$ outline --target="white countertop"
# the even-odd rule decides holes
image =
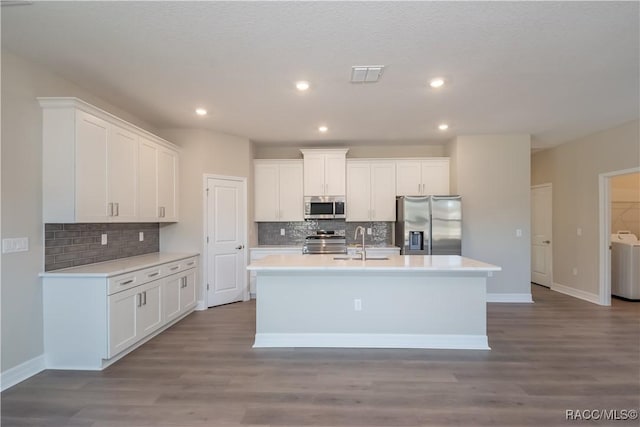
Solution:
[[[392,255],[383,260],[369,260],[365,261],[349,259],[333,259],[342,255],[272,255],[259,260],[252,261],[247,270],[258,271],[326,271],[330,270],[341,271],[378,271],[382,272],[389,271],[400,272],[405,271],[448,272],[488,272],[501,271],[501,267],[489,264],[476,260],[459,256],[437,255],[432,256],[410,255]]]
[[[180,260],[200,255],[197,253],[175,253],[158,252],[148,254],[118,259],[104,262],[85,265],[40,273],[40,277],[75,277],[79,276],[96,277],[109,277],[151,267],[158,265]]]

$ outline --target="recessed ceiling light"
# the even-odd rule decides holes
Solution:
[[[318,131],[322,133],[326,133],[328,131],[328,127],[326,126],[319,126],[318,129]]]
[[[441,123],[443,124],[438,125],[438,129],[442,131],[444,131],[448,129],[449,127],[449,125],[445,123]]]
[[[438,88],[444,85],[444,79],[442,78],[435,78],[430,81],[430,86],[433,88]]]
[[[204,116],[207,115],[207,110],[203,108],[197,108],[195,111],[196,114],[200,116]]]
[[[296,83],[296,88],[300,91],[306,91],[308,88],[309,90],[309,82],[305,81],[299,81],[297,82]]]

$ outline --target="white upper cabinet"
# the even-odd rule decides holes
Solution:
[[[173,150],[163,147],[144,137],[140,137],[138,157],[139,171],[139,194],[138,201],[140,221],[161,222],[174,222],[178,220],[177,193],[178,153]]]
[[[52,192],[47,190],[56,184],[55,176],[61,177],[66,176],[69,169],[75,168],[75,175],[68,183],[71,191],[75,185],[75,214],[73,209],[74,191],[69,192],[70,200],[65,200],[68,196],[60,197],[65,188],[55,188],[59,201],[68,201],[72,206],[65,206],[63,215],[71,215],[70,222],[106,222],[110,213],[108,208],[107,169],[107,150],[109,130],[109,126],[107,122],[82,111],[69,115],[69,119],[76,121],[75,138],[75,156],[73,146],[69,153],[70,157],[59,165],[59,170],[45,151],[43,158],[44,168],[45,223],[47,219],[47,208],[57,205],[54,194],[47,204],[47,198]],[[44,151],[55,150],[55,142],[52,141],[53,147],[46,144],[48,138],[53,136],[45,116],[44,138],[45,142]],[[73,132],[72,126],[69,130]]]
[[[304,160],[304,196],[344,196],[346,191],[345,183],[346,165],[346,154],[349,149],[302,149]]]
[[[299,160],[254,160],[254,193],[255,197],[254,210],[254,220],[258,222],[275,221],[303,221],[303,163]]]
[[[44,222],[52,223],[97,222],[146,222],[177,221],[177,180],[178,152],[173,145],[76,98],[39,98],[43,111],[43,212]]]
[[[138,136],[116,125],[111,125],[109,138],[107,146],[107,165],[108,213],[112,217],[112,221],[123,222],[133,222],[138,220],[138,203],[137,190],[138,168]]]
[[[396,160],[396,195],[400,196],[409,195],[446,195],[450,194],[449,183],[449,158],[430,158],[426,159],[410,159]]]
[[[395,221],[395,162],[386,160],[348,160],[346,164],[347,175],[346,180],[347,187],[346,198],[346,221]]]
[[[160,147],[158,153],[158,169],[157,180],[158,208],[159,222],[174,222],[178,221],[178,166],[179,162],[178,153],[173,150]]]

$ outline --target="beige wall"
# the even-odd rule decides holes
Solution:
[[[342,144],[339,148],[346,147],[350,148],[347,154],[347,158],[382,158],[405,157],[440,157],[447,156],[446,147],[445,143],[440,144],[430,143],[426,142],[422,144],[397,142],[399,143],[380,145],[375,144],[367,145],[356,145]],[[254,158],[259,159],[302,159],[300,148],[315,148],[310,146],[275,146],[259,144],[255,144]],[[326,145],[322,148],[328,148]]]
[[[39,273],[43,270],[42,173],[41,131],[42,113],[36,98],[40,96],[73,96],[78,97],[153,132],[150,126],[121,110],[97,98],[85,90],[3,49],[1,73],[2,83],[1,101],[2,175],[2,204],[1,223],[2,238],[29,237],[29,251],[2,255],[1,290],[1,368],[2,372],[39,356],[43,353],[42,295]]]
[[[186,251],[203,253],[204,244],[203,231],[205,225],[203,215],[203,174],[212,174],[247,178],[248,243],[257,241],[253,224],[253,185],[251,181],[251,144],[248,139],[206,130],[166,129],[160,132],[161,136],[181,147],[179,219],[179,223],[161,225],[160,234],[160,251],[182,252]],[[204,260],[201,259],[200,282],[204,279]],[[200,299],[203,299],[203,289],[201,285]]]
[[[463,234],[462,255],[484,261],[502,267],[502,271],[488,279],[488,292],[492,294],[517,294],[522,300],[526,300],[530,293],[530,135],[470,135],[458,137],[448,145],[447,150],[451,158],[452,184],[452,192],[462,195],[463,203]],[[517,229],[522,231],[521,238],[516,235]]]
[[[554,283],[596,295],[599,289],[599,174],[640,167],[640,148],[639,121],[633,121],[614,128],[563,144],[557,147],[535,153],[532,157],[532,185],[551,183],[553,188],[553,253]],[[577,268],[578,274],[573,276],[572,268]],[[576,235],[579,227],[582,231],[582,236]]]

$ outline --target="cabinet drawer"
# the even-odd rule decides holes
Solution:
[[[182,265],[182,270],[184,270],[197,267],[198,263],[198,261],[197,257],[193,257],[182,261],[181,267]]]
[[[129,273],[113,277],[108,280],[108,295],[123,291],[159,278],[162,277],[162,265]]]

